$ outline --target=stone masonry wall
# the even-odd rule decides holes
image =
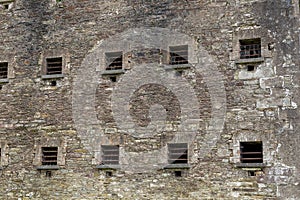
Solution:
[[[1,164],[0,199],[174,199],[255,200],[300,199],[299,154],[300,131],[299,94],[300,77],[299,46],[299,2],[295,0],[114,0],[22,0],[6,1],[0,0],[0,62],[9,62],[8,80],[0,80],[0,130]],[[192,67],[170,72],[169,76],[178,76],[184,78],[196,94],[199,104],[200,120],[196,138],[189,146],[189,169],[160,169],[144,172],[119,169],[113,170],[97,169],[100,155],[86,147],[86,141],[93,141],[90,135],[82,139],[75,125],[73,104],[74,83],[82,67],[83,61],[93,48],[112,37],[130,29],[150,27],[164,28],[182,33],[191,37],[195,48],[204,48],[215,61],[218,70],[223,76],[226,95],[226,107],[225,124],[220,137],[210,138],[217,141],[207,155],[201,155],[201,146],[205,140],[206,129],[213,114],[213,102],[205,77]],[[158,48],[145,48],[141,47],[132,49],[123,56],[125,74],[116,74],[116,83],[109,78],[113,75],[100,75],[95,93],[95,107],[99,124],[108,140],[106,143],[120,145],[121,152],[129,152],[134,155],[140,152],[151,152],[160,149],[172,140],[180,126],[182,108],[176,95],[170,89],[157,84],[145,84],[134,93],[130,101],[130,113],[136,126],[148,126],[153,116],[161,117],[161,113],[166,113],[166,129],[147,138],[139,138],[127,133],[118,127],[112,112],[111,102],[114,90],[118,83],[138,65],[154,62],[164,64],[168,53]],[[255,170],[255,175],[248,175],[253,168],[245,167],[237,167],[240,161],[240,141],[263,141],[264,166]],[[261,38],[262,60],[246,63],[239,59],[239,39]],[[41,165],[41,149],[45,146],[58,146],[58,170],[36,168]],[[63,57],[63,77],[43,79],[46,57]],[[209,58],[203,54],[196,58],[196,63]],[[222,78],[211,75],[215,82],[221,82]],[[182,177],[177,177],[173,174],[178,170],[182,172]],[[162,105],[156,110],[151,110],[152,105]],[[254,70],[248,70],[248,65],[253,65]],[[86,84],[93,80],[85,79]]]

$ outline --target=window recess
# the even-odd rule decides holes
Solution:
[[[102,152],[102,164],[105,165],[118,165],[119,163],[119,146],[117,145],[103,145],[101,146]]]
[[[42,165],[57,165],[58,148],[59,147],[42,147]]]
[[[188,147],[187,143],[170,143],[172,144],[168,144],[168,163],[171,164],[187,164],[188,162]]]
[[[240,59],[258,58],[262,57],[261,56],[261,39],[259,38],[255,38],[257,39],[250,39],[240,40]]]
[[[46,58],[46,75],[53,75],[62,74],[62,71],[63,61],[62,57],[59,57],[55,58]]]
[[[170,59],[169,60],[169,64],[172,65],[188,64],[188,45],[182,45],[180,46],[170,46],[169,49],[170,54],[169,55]]]
[[[240,142],[240,159],[241,163],[263,163],[263,153],[262,142]]]
[[[106,54],[105,52],[106,62],[106,70],[122,70],[123,64],[123,57],[122,52],[107,52]]]
[[[1,62],[0,65],[0,79],[7,79],[8,77],[8,62]]]

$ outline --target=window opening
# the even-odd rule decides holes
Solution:
[[[46,69],[46,74],[49,75],[62,74],[62,57],[58,57],[56,58],[47,58],[46,61],[47,64]]]
[[[106,177],[112,177],[112,172],[110,171],[106,171]]]
[[[110,78],[111,82],[117,82],[117,77],[115,76],[111,76]]]
[[[248,171],[248,176],[255,176],[255,171]]]
[[[242,59],[253,58],[257,58],[261,57],[261,39],[259,38],[255,39],[240,40],[240,58]]]
[[[123,57],[122,52],[112,52],[104,54],[106,55],[106,70],[115,70],[122,69],[123,59]]]
[[[113,165],[118,165],[119,163],[119,146],[117,145],[103,145],[101,146],[102,150],[102,164]]]
[[[169,48],[170,54],[170,63],[171,65],[188,64],[188,45],[184,45],[180,46],[173,46]]]
[[[56,86],[57,84],[57,82],[55,81],[51,81],[51,86]]]
[[[248,65],[247,67],[247,71],[254,71],[255,70],[255,66],[253,65]]]
[[[8,78],[8,62],[4,62],[0,63],[0,79],[4,79]]]
[[[52,172],[50,171],[46,171],[46,177],[51,178],[52,176]]]
[[[241,163],[262,163],[263,161],[263,153],[262,142],[240,142],[240,157]]]
[[[188,163],[188,147],[187,143],[171,143],[173,144],[168,144],[168,160],[169,164],[181,164]]]
[[[58,151],[58,147],[42,147],[42,165],[57,165],[57,159]]]
[[[174,171],[175,178],[176,177],[182,177],[182,171]]]

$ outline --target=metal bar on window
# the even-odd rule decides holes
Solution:
[[[57,161],[58,149],[57,147],[42,147],[42,165],[57,165]]]
[[[102,164],[112,165],[116,165],[119,164],[119,146],[117,145],[103,145],[101,146],[102,152]]]
[[[8,77],[8,63],[6,62],[2,62],[4,63],[0,63],[0,79],[4,79]]]

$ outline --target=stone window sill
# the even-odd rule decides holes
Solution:
[[[8,83],[10,81],[7,79],[0,79],[0,83]]]
[[[235,166],[239,168],[260,168],[267,167],[267,164],[265,163],[237,163]]]
[[[235,60],[235,64],[242,64],[251,63],[255,63],[264,62],[264,57],[261,57],[257,58],[253,58],[239,59]]]
[[[190,165],[188,164],[170,164],[162,168],[165,169],[189,169],[190,167]]]
[[[120,165],[98,165],[97,164],[96,169],[103,170],[110,170],[115,169],[113,170],[120,169]]]
[[[181,70],[191,68],[192,65],[190,64],[179,64],[177,65],[168,65],[164,66],[164,69],[167,70],[178,70],[183,69]]]
[[[40,165],[42,166],[37,166],[37,169],[40,170],[58,170],[61,168],[57,165]]]
[[[62,74],[55,74],[53,75],[42,75],[42,79],[53,79],[64,78],[64,75]]]
[[[106,70],[101,73],[103,75],[111,75],[124,74],[125,72],[125,70],[124,69],[120,69],[118,70]]]

